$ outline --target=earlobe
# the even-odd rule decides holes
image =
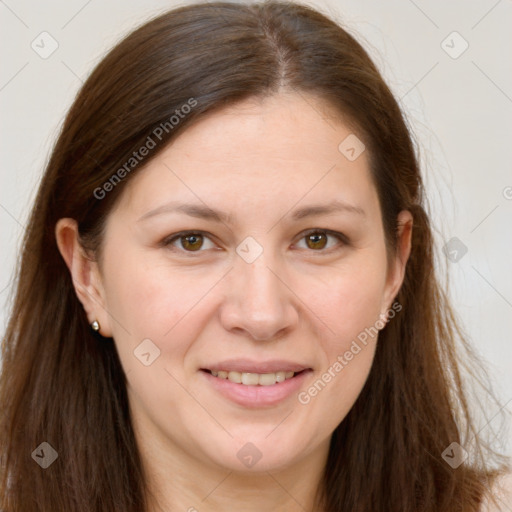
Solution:
[[[97,263],[89,256],[79,242],[77,222],[73,219],[63,218],[58,221],[55,228],[55,234],[58,248],[69,270],[77,297],[83,306],[90,325],[96,320],[101,326],[101,334],[106,337],[111,337],[110,319],[106,309],[104,293],[100,275]]]

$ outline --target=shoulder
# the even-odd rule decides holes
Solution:
[[[512,473],[508,473],[498,478],[497,478],[491,490],[492,495],[496,500],[497,504],[489,503],[488,497],[482,504],[481,512],[506,512],[510,511],[510,504],[512,504]]]

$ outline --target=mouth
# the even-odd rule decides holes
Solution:
[[[200,369],[204,372],[208,373],[217,379],[228,380],[231,382],[247,386],[270,386],[284,382],[310,370],[311,369],[305,369],[297,372],[291,371],[280,371],[269,373],[262,373],[244,372],[224,370],[218,370]]]
[[[216,393],[233,403],[248,409],[275,407],[285,401],[289,400],[305,386],[313,372],[312,368],[296,367],[297,371],[287,370],[280,370],[270,373],[260,373],[229,370],[222,370],[218,368],[212,369],[201,368],[199,373],[204,376],[204,383]],[[265,371],[269,372],[270,368]]]

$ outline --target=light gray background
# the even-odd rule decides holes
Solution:
[[[479,423],[480,429],[500,428],[498,412],[512,412],[512,172],[512,40],[512,0],[458,1],[393,0],[384,2],[352,0],[310,0],[311,4],[342,22],[370,53],[404,109],[420,146],[421,159],[435,226],[441,275],[447,267],[450,278],[450,294],[472,342],[487,365],[494,386],[500,398],[500,407],[491,406]],[[104,53],[122,36],[151,15],[179,4],[172,1],[150,1],[78,0],[66,1],[0,0],[0,24],[2,31],[0,86],[0,102],[2,114],[2,136],[0,186],[0,329],[4,332],[7,318],[8,300],[18,248],[36,187],[63,118],[82,82]],[[459,238],[469,251],[457,262],[448,261],[440,248],[453,237]],[[30,47],[33,41],[41,50],[50,48],[48,38],[41,42],[43,30],[58,42],[58,49],[45,60]],[[506,450],[512,454],[511,431],[506,434]],[[467,42],[468,48],[458,56]]]

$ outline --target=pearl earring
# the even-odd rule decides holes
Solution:
[[[91,327],[95,332],[99,332],[100,328],[100,325],[98,321],[96,320],[95,320],[91,323]]]

